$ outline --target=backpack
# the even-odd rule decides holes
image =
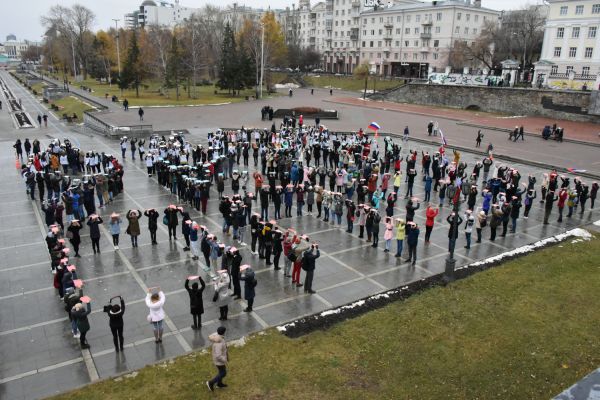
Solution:
[[[303,257],[302,262],[301,268],[306,271],[308,270],[308,261],[307,257]]]
[[[290,252],[287,257],[288,257],[288,258],[291,262],[295,262],[297,259],[297,257],[294,251],[290,251]]]

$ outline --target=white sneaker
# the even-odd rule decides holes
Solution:
[[[73,337],[76,338],[80,338],[80,333],[76,333],[78,334],[74,334]]]
[[[119,250],[119,246],[114,246],[115,251],[116,250]]]

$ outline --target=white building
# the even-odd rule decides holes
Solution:
[[[184,7],[180,5],[178,0],[173,3],[162,1],[146,0],[139,6],[139,11],[137,10],[132,13],[125,15],[125,23],[128,28],[142,27],[152,25],[166,26],[172,28],[190,18],[192,14],[197,13],[201,10],[197,8]]]
[[[386,4],[372,0],[327,0],[317,3],[312,9],[308,0],[301,0],[294,19],[301,39],[300,43],[305,47],[312,47],[323,54],[322,62],[324,69],[329,72],[350,74],[363,60],[370,64],[373,72],[388,76],[426,77],[429,71],[443,71],[448,64],[448,54],[456,40],[474,42],[487,20],[498,21],[501,12],[481,7],[481,1],[476,2],[451,0],[427,3],[416,0],[394,0]]]
[[[600,72],[600,8],[600,0],[548,0],[549,6],[549,13],[545,28],[543,44],[540,61],[536,63],[534,81],[539,85],[557,88],[579,89],[585,85],[589,88]]]
[[[12,60],[21,60],[22,53],[25,53],[30,46],[37,45],[37,43],[31,42],[26,40],[22,41],[17,40],[15,35],[9,34],[11,35],[7,35],[6,40],[1,46],[0,54],[2,54]]]

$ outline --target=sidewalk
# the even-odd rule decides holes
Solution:
[[[463,124],[489,129],[493,128],[500,129],[514,129],[514,127],[523,125],[526,131],[540,136],[544,126],[555,124],[565,129],[565,138],[589,143],[600,144],[600,128],[597,124],[562,120],[553,120],[545,117],[531,116],[509,116],[505,115],[429,106],[381,101],[362,100],[361,98],[343,97],[336,97],[327,101],[333,103],[352,105],[361,107],[429,116],[433,118],[441,118],[459,121]]]

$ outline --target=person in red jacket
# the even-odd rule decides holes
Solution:
[[[430,236],[434,225],[435,219],[434,221],[435,217],[439,214],[439,208],[434,208],[430,206],[428,206],[426,210],[426,226],[425,243],[429,243],[430,241]]]
[[[558,196],[557,207],[558,207],[559,215],[558,222],[562,222],[563,210],[565,206],[566,201],[568,197],[568,192],[566,188],[562,188],[559,192]]]
[[[255,196],[257,197],[262,187],[263,182],[263,178],[260,172],[256,171],[255,173],[254,171],[253,177],[255,181]]]

